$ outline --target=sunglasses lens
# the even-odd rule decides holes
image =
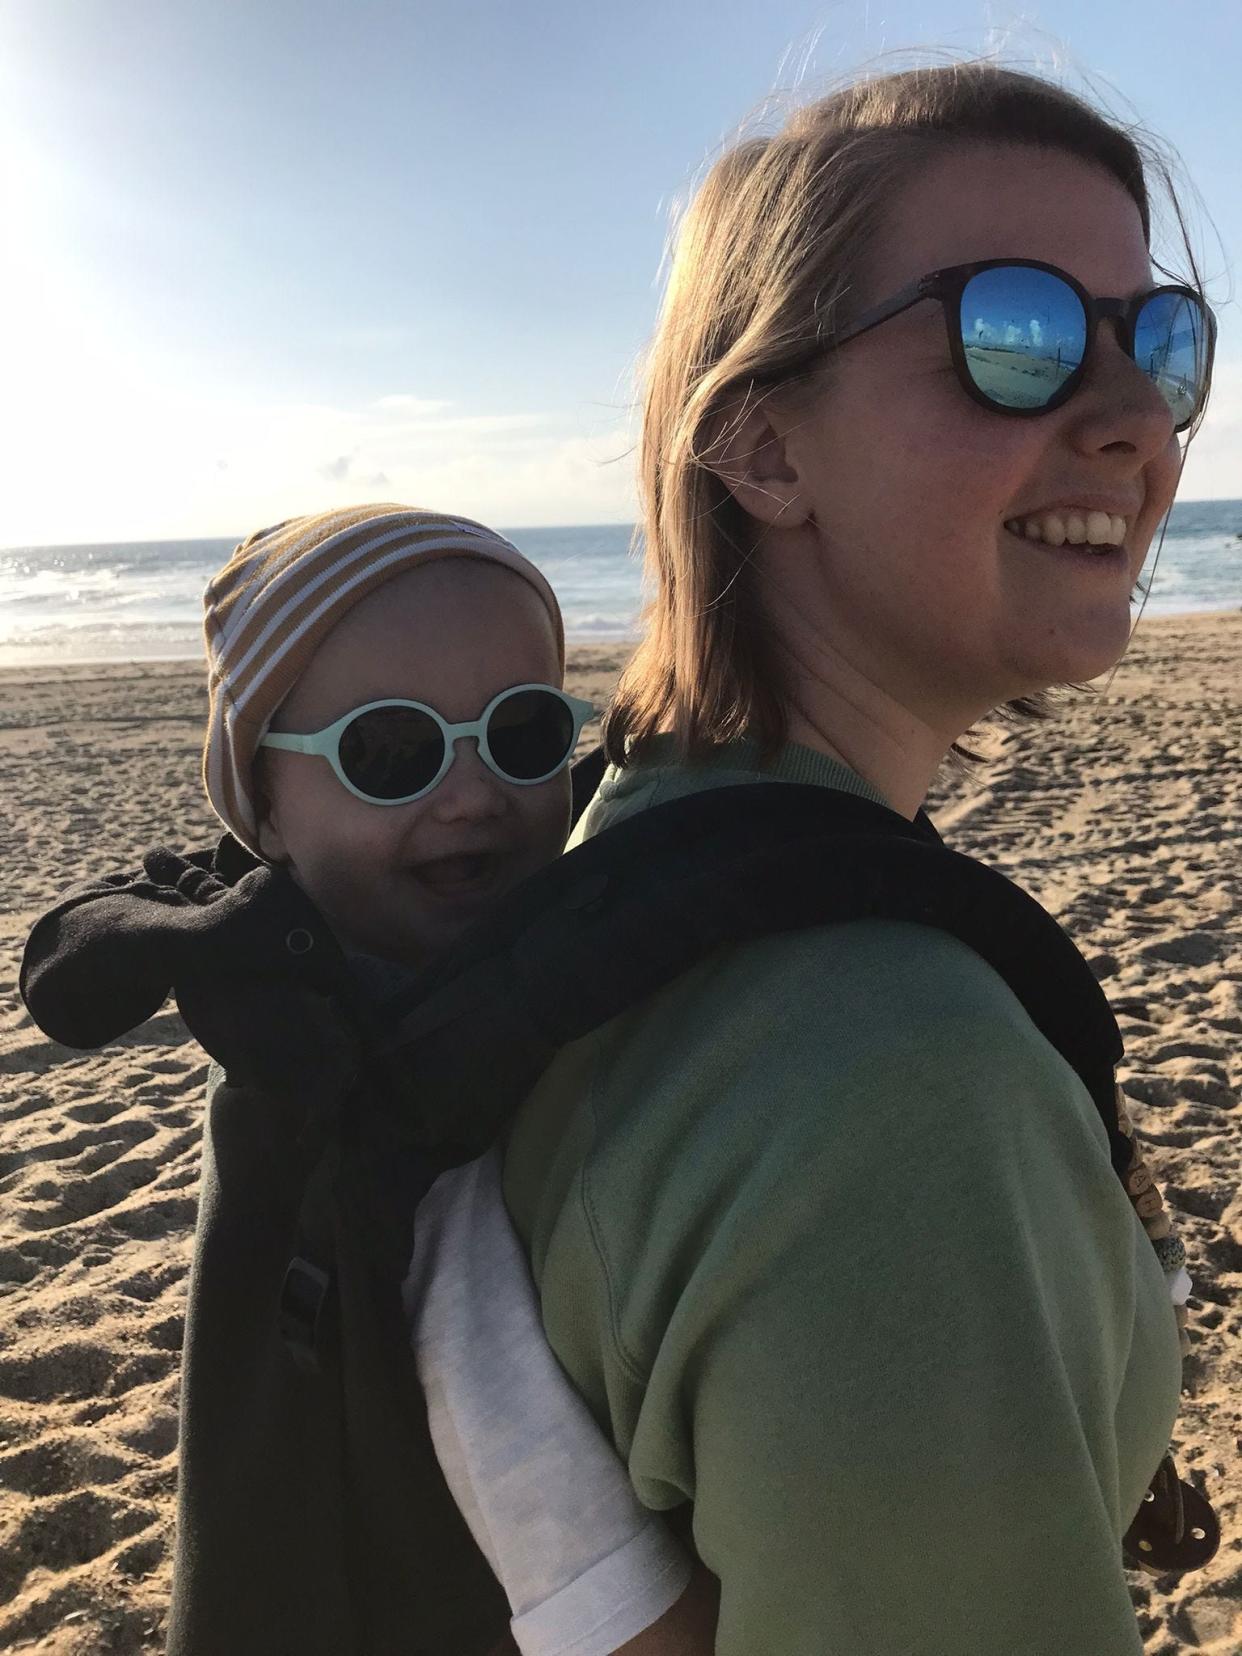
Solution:
[[[1072,288],[1050,272],[1018,266],[1002,266],[978,273],[967,282],[961,296],[960,321],[962,347],[970,379],[989,402],[1006,410],[1044,408],[1082,363],[1086,344],[1086,318],[1082,303]]]
[[[514,781],[531,782],[548,778],[564,765],[571,754],[575,738],[575,721],[571,710],[561,698],[548,690],[535,688],[519,691],[507,697],[493,710],[487,725],[487,743],[494,763],[505,776]]]
[[[408,798],[428,787],[439,773],[444,757],[444,740],[438,725],[428,715],[415,708],[385,705],[360,714],[342,732],[338,750],[341,767],[353,786],[375,800],[396,800]]]
[[[1199,407],[1207,374],[1208,328],[1203,306],[1195,299],[1172,291],[1154,294],[1139,312],[1134,337],[1135,361],[1159,389],[1173,415],[1177,430],[1190,425]]]

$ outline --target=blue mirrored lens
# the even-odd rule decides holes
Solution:
[[[1044,407],[1081,365],[1086,347],[1086,318],[1080,299],[1065,282],[1048,272],[1014,265],[980,272],[966,283],[961,297],[960,328],[965,359],[972,381],[992,403],[1010,409],[1036,409]]]
[[[1136,364],[1152,379],[1168,405],[1179,429],[1191,423],[1200,403],[1207,366],[1207,322],[1200,302],[1178,293],[1157,293],[1145,303],[1136,320],[1134,343]]]

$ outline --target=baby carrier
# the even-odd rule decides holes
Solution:
[[[945,847],[925,814],[910,822],[880,805],[826,788],[774,783],[719,788],[643,812],[584,843],[526,882],[422,975],[408,974],[379,1005],[364,994],[321,917],[284,873],[258,862],[226,836],[214,854],[150,853],[139,876],[98,882],[69,895],[34,927],[23,962],[22,991],[36,1023],[69,1046],[98,1046],[151,1017],[172,989],[187,1024],[214,1058],[184,1362],[182,1472],[170,1653],[280,1656],[481,1656],[505,1648],[508,1606],[449,1495],[432,1452],[400,1303],[418,1202],[440,1172],[486,1151],[559,1050],[667,984],[711,952],[777,932],[874,917],[945,929],[977,952],[1005,979],[1041,1032],[1083,1079],[1108,1132],[1114,1168],[1129,1190],[1147,1179],[1118,1108],[1114,1074],[1123,1046],[1107,1001],[1075,945],[1041,907],[1003,876]],[[1213,1554],[1219,1533],[1210,1507],[1165,1458],[1125,1543],[1127,1562],[1163,1573],[1197,1567]],[[592,795],[604,765],[598,752],[574,768],[575,816]]]

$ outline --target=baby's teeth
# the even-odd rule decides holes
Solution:
[[[1096,545],[1104,545],[1112,543],[1113,531],[1112,520],[1109,514],[1099,511],[1092,511],[1086,519],[1086,537],[1089,544]]]
[[[1085,543],[1087,539],[1087,526],[1082,517],[1075,513],[1070,513],[1065,520],[1065,539],[1071,544],[1076,545]]]
[[[1042,538],[1045,543],[1054,546],[1059,546],[1065,543],[1067,536],[1067,527],[1064,521],[1056,514],[1048,514],[1044,519],[1042,527]]]
[[[1126,520],[1122,517],[1116,516],[1111,518],[1111,538],[1112,544],[1120,546],[1124,543],[1126,528]]]

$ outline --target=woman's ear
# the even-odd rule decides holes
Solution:
[[[720,479],[737,502],[756,521],[772,526],[797,527],[807,521],[808,509],[803,503],[799,475],[787,451],[786,434],[793,421],[774,406],[772,397],[749,394],[740,402],[712,417],[707,426],[706,442],[700,456],[702,463]]]

